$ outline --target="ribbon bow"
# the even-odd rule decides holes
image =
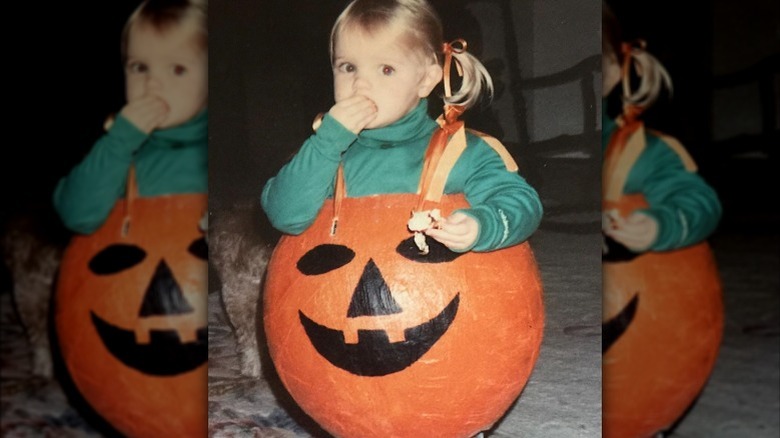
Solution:
[[[467,42],[462,39],[456,39],[451,42],[443,44],[442,51],[444,55],[443,73],[445,94],[446,97],[451,97],[450,76],[450,71],[453,58],[453,53],[458,54],[465,53],[467,48]],[[459,76],[463,77],[463,72],[462,67],[459,61],[455,58],[455,65]]]
[[[623,57],[621,69],[622,82],[623,92],[624,96],[629,96],[631,93],[630,74],[632,62],[632,58],[634,50],[639,50],[644,51],[646,48],[646,42],[642,39],[638,39],[632,42],[623,42],[621,45],[621,52]],[[624,103],[623,112],[621,119],[617,121],[619,125],[635,121],[639,116],[643,112],[644,108],[632,104]]]
[[[444,113],[439,121],[440,127],[434,132],[425,155],[424,165],[421,176],[420,195],[416,211],[423,211],[426,196],[432,185],[435,172],[441,158],[451,136],[464,127],[464,122],[457,119],[465,110],[465,106],[445,104]],[[456,39],[449,43],[444,42],[442,50],[444,57],[443,73],[445,93],[446,97],[451,97],[450,72],[453,61],[453,53],[457,54],[464,53],[467,47],[466,41],[462,39]],[[462,67],[456,58],[455,65],[459,75],[463,75]]]

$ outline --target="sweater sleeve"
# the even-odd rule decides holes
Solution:
[[[657,137],[649,136],[646,149],[632,171],[640,185],[639,189],[644,195],[650,207],[641,211],[655,219],[659,225],[659,231],[656,240],[649,249],[659,251],[675,249],[691,245],[703,241],[715,230],[722,213],[722,208],[716,192],[701,176],[686,169],[678,154]]]
[[[332,195],[335,177],[342,155],[358,137],[326,113],[319,128],[304,144],[291,160],[273,177],[264,186],[261,197],[261,204],[271,223],[277,230],[289,234],[300,234],[312,224],[327,197]]]
[[[464,192],[471,207],[460,211],[474,218],[479,223],[479,234],[471,250],[481,252],[495,250],[521,243],[530,237],[540,224],[543,211],[541,202],[537,193],[517,172],[509,171],[500,156],[481,139],[469,145],[454,169],[455,172],[467,172],[464,188]]]
[[[134,153],[141,147],[148,137],[123,116],[118,115],[108,132],[98,140],[85,158],[57,183],[53,196],[54,206],[65,226],[76,233],[91,234],[103,224],[116,202],[124,193],[128,172],[133,160]]]

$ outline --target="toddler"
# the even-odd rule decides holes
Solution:
[[[124,66],[127,103],[113,119],[106,123],[107,132],[95,144],[89,153],[56,187],[53,198],[55,207],[65,225],[73,231],[82,234],[91,234],[103,224],[118,199],[124,196],[130,167],[134,168],[140,197],[182,193],[207,193],[207,57],[206,0],[146,0],[129,18],[122,35],[121,47]]]
[[[107,132],[96,142],[89,154],[58,183],[53,196],[54,206],[66,227],[75,232],[63,256],[57,283],[54,318],[59,347],[69,375],[84,400],[124,436],[205,436],[207,349],[206,307],[207,247],[196,222],[207,210],[207,41],[205,0],[145,0],[129,18],[122,35],[122,57],[125,70],[127,104],[106,125]],[[117,376],[110,385],[95,376]],[[176,408],[165,410],[175,397]]]
[[[716,193],[696,171],[695,164],[683,147],[675,139],[647,131],[646,145],[628,174],[624,186],[625,194],[642,193],[650,207],[634,211],[625,218],[611,211],[605,211],[603,226],[604,234],[633,252],[662,251],[683,248],[703,241],[713,232],[721,216],[721,206]],[[664,86],[671,88],[671,81],[667,72],[657,59],[646,51],[643,43],[631,45],[622,41],[617,23],[607,6],[603,4],[604,12],[602,44],[603,61],[602,144],[606,157],[610,140],[619,133],[625,124],[637,119],[642,110],[653,104]],[[609,108],[608,95],[622,91],[623,108]],[[629,66],[636,66],[640,84],[633,91],[629,83]],[[614,90],[623,77],[623,88],[619,91]]]
[[[453,62],[462,73],[462,85],[454,95],[450,92],[449,77],[445,75],[445,103],[451,108],[465,109],[477,102],[483,91],[492,92],[492,82],[488,73],[479,61],[467,52],[465,42],[444,43],[441,23],[430,5],[423,0],[356,0],[351,3],[338,18],[332,30],[330,46],[335,103],[322,119],[318,128],[297,153],[264,187],[261,199],[263,207],[273,225],[286,234],[300,234],[312,224],[326,199],[333,196],[337,171],[342,165],[348,198],[381,194],[417,192],[429,143],[439,125],[427,115],[427,98]],[[420,231],[455,251],[489,251],[517,244],[527,239],[538,227],[543,209],[536,192],[516,171],[516,165],[502,147],[491,146],[482,136],[467,132],[467,146],[453,167],[446,182],[444,193],[464,193],[470,205],[436,221]]]

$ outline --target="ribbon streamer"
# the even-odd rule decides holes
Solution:
[[[467,42],[462,39],[456,39],[449,43],[444,42],[442,50],[444,55],[443,73],[445,96],[450,97],[452,96],[450,82],[450,73],[453,57],[453,53],[458,54],[465,53],[467,48]],[[462,67],[459,61],[455,58],[455,65],[459,76],[462,77],[463,73]]]

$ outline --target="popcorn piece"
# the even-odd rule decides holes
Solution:
[[[201,218],[198,224],[200,230],[204,232],[204,233],[208,231],[208,213],[206,212]]]
[[[414,232],[414,241],[420,251],[420,254],[424,255],[428,254],[430,249],[426,241],[426,237],[424,233],[420,232]]]
[[[439,228],[438,222],[442,219],[441,213],[439,209],[434,209],[430,211],[430,216],[434,222],[433,225],[435,228]]]
[[[617,224],[622,219],[618,210],[616,209],[611,209],[602,212],[602,230],[604,231],[617,228]]]
[[[413,211],[410,219],[408,222],[408,226],[409,230],[414,232],[426,230],[432,226],[437,227],[437,222],[441,220],[441,213],[439,209],[434,209],[432,210],[421,211],[417,212]]]
[[[426,241],[426,237],[423,232],[431,227],[438,227],[438,223],[441,219],[441,213],[439,209],[435,209],[431,210],[421,211],[417,212],[413,211],[407,225],[409,230],[415,233],[414,240],[422,255],[428,254],[429,248]]]

